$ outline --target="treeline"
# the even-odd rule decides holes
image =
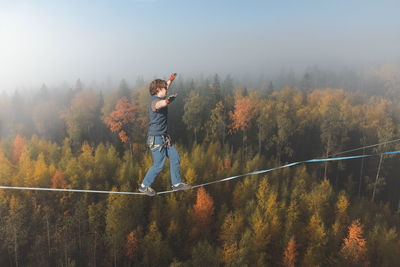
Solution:
[[[176,143],[190,150],[194,144],[217,142],[228,148],[227,153],[230,157],[240,149],[244,161],[258,153],[267,159],[282,162],[291,162],[333,155],[346,150],[395,139],[399,136],[400,105],[396,104],[400,101],[400,67],[385,65],[360,78],[351,73],[330,75],[317,70],[306,74],[292,87],[275,88],[274,83],[290,82],[292,75],[282,75],[277,79],[258,83],[256,89],[248,88],[228,75],[222,79],[217,75],[199,79],[177,79],[169,91],[178,93],[177,99],[169,107],[169,131]],[[139,154],[147,152],[145,144],[148,126],[148,102],[150,98],[148,87],[144,80],[139,78],[134,89],[123,80],[117,88],[102,91],[95,88],[88,88],[78,80],[74,87],[67,90],[48,89],[45,85],[38,91],[25,96],[18,93],[0,98],[0,132],[5,153],[10,156],[15,135],[30,139],[33,135],[60,145],[67,139],[73,153],[78,153],[85,142],[94,148],[101,144],[112,144],[121,158],[126,150]],[[379,158],[369,159],[361,164],[355,161],[333,163],[323,169],[323,177],[330,179],[336,190],[353,183],[353,193],[389,201],[394,208],[399,204],[397,189],[399,184],[392,174],[394,173],[387,165],[385,156],[378,173]],[[347,89],[319,89],[311,87],[316,84],[338,82],[338,80],[351,81],[366,87]],[[398,142],[387,145],[353,152],[370,154],[396,149]],[[347,181],[348,174],[352,174],[352,179]]]
[[[154,197],[21,191],[0,191],[0,264],[14,266],[124,266],[135,265],[210,266],[221,265],[236,266],[291,265],[395,266],[399,260],[399,205],[398,156],[384,156],[322,164],[310,164],[273,172],[265,176],[253,176],[194,190]],[[400,107],[398,103],[400,85],[392,75],[393,67],[383,67],[363,80],[370,88],[376,86],[378,90],[317,89],[311,86],[318,81],[317,76],[307,74],[296,84],[277,89],[271,81],[252,89],[240,84],[228,76],[221,80],[217,74],[207,79],[190,80],[178,79],[170,90],[178,93],[178,98],[169,107],[169,130],[180,151],[182,176],[189,184],[199,184],[230,176],[278,166],[286,162],[331,156],[346,150],[395,139],[399,136]],[[133,89],[124,81],[114,90],[101,91],[85,88],[79,81],[73,90],[54,91],[44,87],[35,94],[25,97],[17,93],[1,98],[0,185],[127,191],[135,191],[152,163],[151,155],[145,145],[148,123],[148,86],[143,82]],[[166,167],[154,184],[154,189],[161,191],[170,189],[169,168]],[[397,149],[399,143],[393,143],[357,151],[352,154],[370,154]]]
[[[0,194],[0,265],[5,266],[247,266],[319,266],[396,266],[399,260],[400,241],[398,232],[399,214],[391,209],[389,204],[373,202],[370,198],[351,195],[351,190],[335,190],[334,185],[320,175],[322,166],[304,165],[272,172],[267,175],[253,176],[192,190],[153,197],[109,194],[71,193],[2,190]],[[18,136],[13,146],[14,158],[6,156],[2,149],[0,156],[0,178],[3,184],[21,186],[126,191],[136,191],[146,171],[151,166],[151,155],[147,153],[131,153],[127,150],[121,158],[113,145],[100,144],[95,148],[84,143],[79,153],[73,153],[67,139],[62,146],[33,137],[30,141]],[[243,161],[243,149],[230,156],[228,146],[223,147],[220,143],[203,143],[188,150],[180,146],[182,176],[191,184],[203,183],[237,174],[279,165],[278,161],[268,160],[258,154]],[[159,191],[170,188],[169,169],[165,168],[152,187]],[[394,159],[388,159],[386,163],[392,167],[398,165]]]

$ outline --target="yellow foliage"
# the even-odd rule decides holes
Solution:
[[[11,183],[11,179],[13,170],[13,168],[10,162],[5,156],[1,148],[0,149],[0,183],[5,185]]]
[[[318,248],[326,244],[326,233],[324,225],[319,215],[318,214],[314,214],[311,218],[307,230],[309,241],[309,245],[313,248]]]
[[[340,194],[338,198],[338,200],[336,204],[336,211],[338,217],[338,215],[340,216],[346,213],[347,209],[349,205],[349,202],[345,194]]]
[[[43,153],[40,153],[37,161],[36,162],[33,175],[33,184],[34,186],[43,187],[49,187],[51,183],[51,175],[47,166],[46,162],[45,162]]]
[[[185,177],[186,182],[189,184],[196,184],[197,180],[197,175],[194,169],[192,168],[188,168],[186,172],[184,177]]]

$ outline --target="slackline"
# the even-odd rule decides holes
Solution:
[[[320,158],[302,161],[295,162],[268,169],[256,171],[244,174],[229,177],[214,181],[192,186],[191,189],[209,185],[217,183],[229,181],[235,179],[242,177],[260,174],[267,173],[276,170],[286,168],[305,163],[326,162],[333,161],[346,160],[371,157],[376,156],[390,155],[399,154],[400,150],[395,150],[397,151],[392,151],[379,153],[370,155],[360,155],[340,157],[330,158]],[[147,195],[140,192],[132,192],[110,191],[88,190],[72,189],[50,188],[23,187],[11,186],[0,186],[0,189],[11,190],[17,190],[40,191],[45,191],[66,192],[89,193],[115,194],[134,195]],[[157,192],[157,196],[158,195],[176,192],[175,190],[170,190],[168,191]]]

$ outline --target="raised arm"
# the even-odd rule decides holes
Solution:
[[[167,82],[167,87],[168,89],[170,85],[173,81],[177,75],[177,73],[173,73],[170,77],[170,78]]]

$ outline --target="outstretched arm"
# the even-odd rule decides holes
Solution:
[[[160,109],[165,107],[173,101],[174,101],[177,95],[178,94],[174,94],[169,96],[168,95],[167,99],[163,100],[154,100],[151,105],[151,108],[153,112],[155,112]]]

